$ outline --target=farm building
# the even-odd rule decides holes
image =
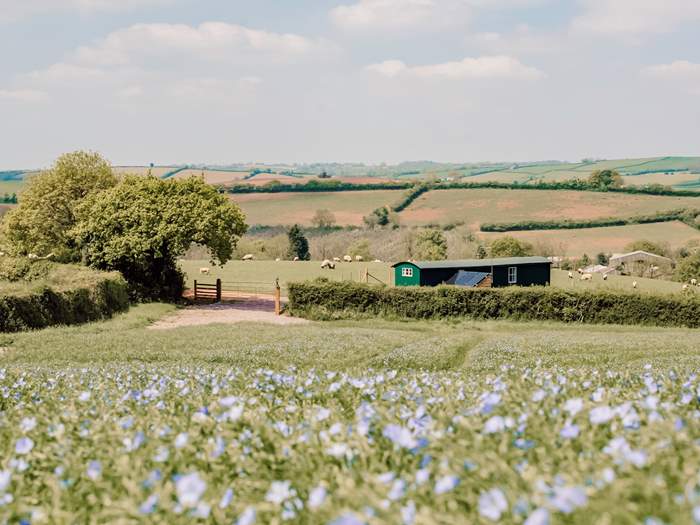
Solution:
[[[672,263],[671,259],[641,250],[623,254],[614,254],[609,261],[609,268],[623,274],[629,274],[654,277],[662,270],[666,271],[671,267]]]
[[[425,261],[419,262],[409,261],[393,264],[396,286],[436,286],[442,284],[453,284],[458,286],[477,287],[496,287],[546,285],[550,284],[551,261],[544,257],[515,257],[505,258],[441,261]]]

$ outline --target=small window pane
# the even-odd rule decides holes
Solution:
[[[413,269],[411,268],[403,268],[402,271],[402,276],[405,277],[413,277]]]
[[[509,284],[513,284],[517,283],[517,267],[509,267],[508,270],[508,282]]]

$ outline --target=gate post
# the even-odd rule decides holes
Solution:
[[[279,282],[279,281],[278,277],[275,282],[275,290],[274,294],[275,308],[275,314],[279,316],[280,314],[281,316],[281,290]]]
[[[221,279],[217,279],[216,284],[216,302],[219,303],[222,301],[222,286]]]
[[[197,280],[194,280],[194,301],[196,302],[198,298],[197,295]]]

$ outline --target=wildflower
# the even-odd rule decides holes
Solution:
[[[308,507],[313,510],[316,509],[322,505],[326,498],[327,492],[324,486],[318,486],[310,491],[308,502]]]
[[[416,470],[415,481],[417,485],[421,485],[429,481],[430,476],[430,472],[428,468],[424,468],[417,471]]]
[[[176,492],[180,505],[186,508],[195,508],[206,489],[206,483],[196,472],[179,477],[176,482]]]
[[[440,495],[451,491],[456,488],[459,483],[459,479],[455,476],[448,476],[443,477],[436,481],[434,491],[436,495]]]
[[[410,430],[399,425],[391,424],[386,426],[383,431],[383,436],[391,441],[400,448],[413,449],[417,447],[418,443]]]
[[[502,490],[495,488],[488,491],[480,493],[478,504],[478,510],[480,515],[492,521],[498,521],[503,513],[508,510],[508,503]]]
[[[573,424],[568,420],[565,425],[560,432],[560,436],[565,439],[573,439],[579,436],[579,428],[577,425]]]
[[[27,417],[24,417],[20,423],[20,430],[24,433],[30,432],[32,430],[36,427],[37,423],[36,419],[32,417],[31,418]]]
[[[89,391],[85,391],[81,393],[78,398],[80,402],[86,402],[90,400],[91,395]]]
[[[273,503],[277,505],[281,505],[285,501],[292,498],[296,494],[295,490],[291,488],[291,481],[273,481],[265,497],[266,501]]]
[[[94,460],[89,463],[86,472],[87,475],[90,479],[94,480],[98,479],[101,475],[102,471],[102,467],[99,461]]]
[[[348,445],[341,443],[335,443],[325,450],[327,454],[338,459],[346,456],[350,451]]]
[[[189,437],[190,436],[186,433],[180,433],[176,438],[174,444],[177,449],[183,448],[183,447],[187,445]]]
[[[400,509],[402,520],[404,525],[413,525],[415,521],[416,517],[416,507],[415,502],[412,500]]]
[[[24,455],[29,453],[33,449],[34,445],[33,440],[27,437],[21,437],[16,443],[15,448],[15,452],[19,455]]]
[[[583,400],[579,398],[573,398],[566,401],[564,405],[564,410],[569,413],[571,417],[574,417],[577,413],[581,411],[583,407]]]
[[[506,424],[504,418],[500,416],[494,416],[487,420],[484,426],[484,433],[491,434],[501,432],[506,429]]]
[[[597,407],[591,410],[589,414],[589,419],[591,423],[597,425],[606,423],[613,419],[615,412],[608,406],[600,406],[602,407]]]
[[[692,511],[693,519],[694,523],[696,524],[700,524],[700,506],[695,506]]]
[[[194,509],[191,514],[194,517],[202,519],[205,519],[209,517],[211,510],[211,506],[204,502],[199,502]]]
[[[219,507],[220,509],[224,509],[228,507],[232,501],[233,500],[233,496],[234,494],[232,489],[228,488],[225,493],[222,497],[219,503]]]
[[[576,508],[584,506],[587,502],[587,497],[584,490],[579,487],[556,487],[552,496],[549,502],[558,510],[566,514],[573,512]]]
[[[395,480],[389,493],[388,498],[393,501],[399,500],[404,496],[406,488],[406,481],[400,479]]]
[[[153,461],[156,462],[163,463],[167,461],[169,457],[169,451],[167,447],[166,446],[162,446],[158,448],[156,453],[153,457]]]
[[[11,479],[11,472],[7,470],[3,470],[5,471],[0,471],[0,494],[4,493],[6,491],[9,486]]]
[[[242,514],[241,514],[236,522],[236,525],[252,525],[256,520],[256,510],[252,507],[247,507]]]
[[[145,502],[140,505],[139,510],[140,513],[146,515],[153,513],[157,504],[159,499],[157,494],[152,494],[147,498]]]
[[[337,518],[329,523],[328,525],[365,525],[365,522],[359,519],[355,516],[351,514],[346,514]]]
[[[549,511],[544,508],[538,508],[531,513],[528,517],[524,523],[524,525],[549,525]]]

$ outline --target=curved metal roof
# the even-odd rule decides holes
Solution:
[[[552,264],[546,257],[531,256],[529,257],[517,257],[501,258],[479,259],[457,260],[431,261],[405,261],[396,263],[391,267],[395,267],[405,264],[410,264],[422,269],[460,269],[476,267],[497,266],[510,266],[532,264]]]

